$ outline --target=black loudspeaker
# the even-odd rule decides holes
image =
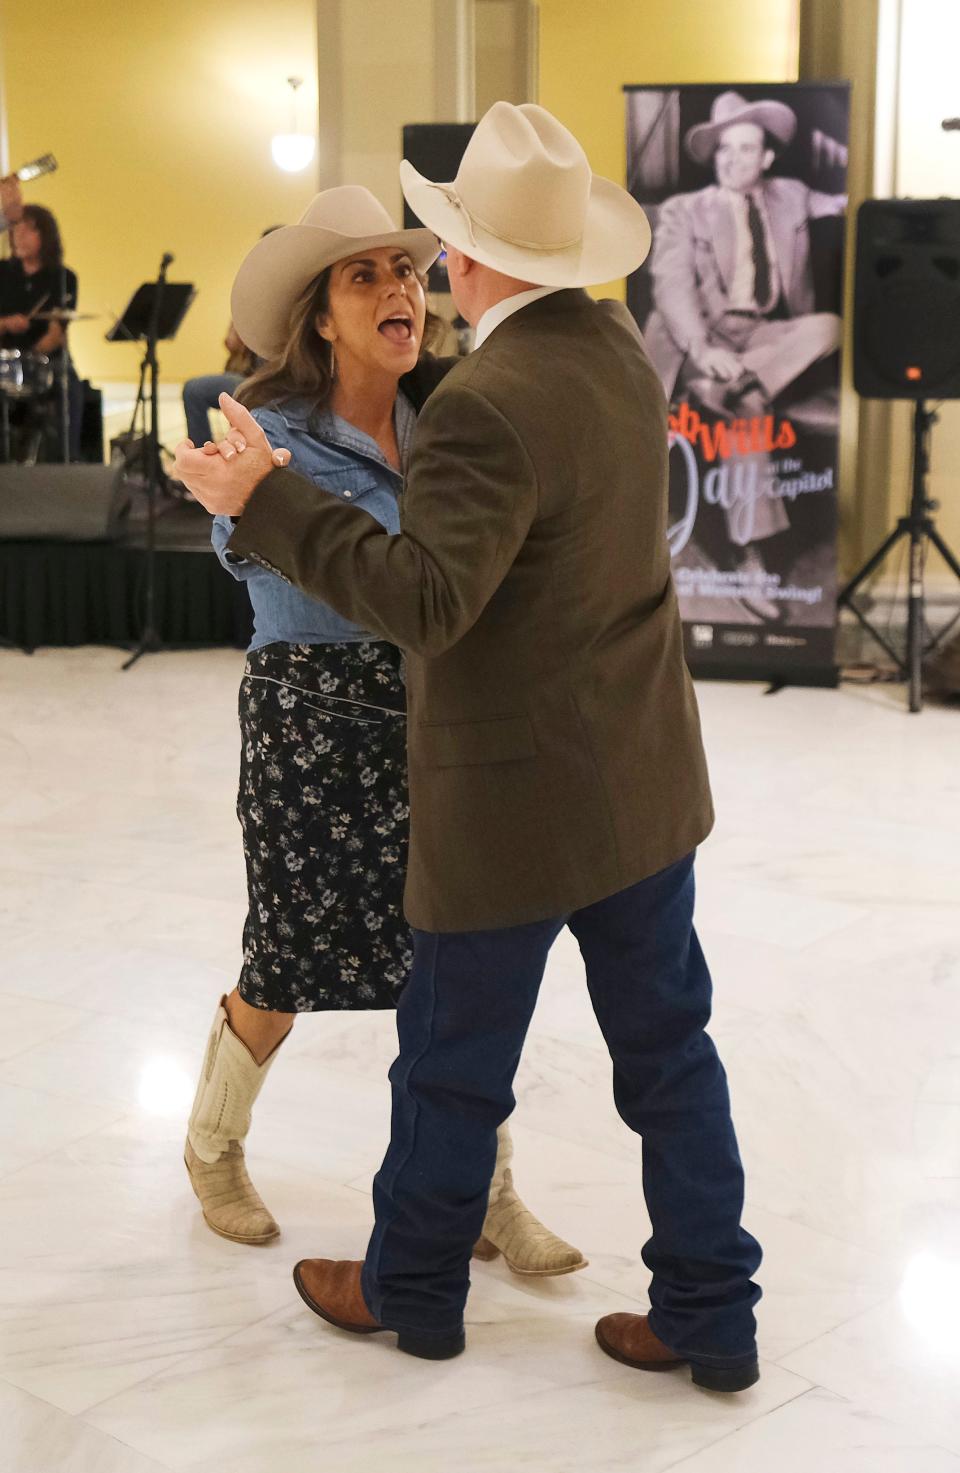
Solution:
[[[960,398],[960,200],[942,198],[929,200],[869,200],[858,210],[854,314],[854,383],[859,394],[870,398],[916,400]]]
[[[433,182],[450,182],[456,177],[463,154],[476,126],[474,123],[405,124],[402,133],[403,156],[420,173]],[[429,272],[429,288],[434,291],[448,292],[449,288],[444,259],[442,255]],[[420,228],[423,223],[404,201],[404,229]]]
[[[35,466],[0,465],[0,541],[45,540],[88,542],[113,541],[117,536],[121,521],[129,505],[129,492],[122,475],[123,466],[43,464]]]

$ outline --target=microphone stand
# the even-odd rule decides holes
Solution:
[[[146,336],[146,348],[141,373],[149,381],[150,411],[150,424],[144,447],[147,479],[147,510],[145,576],[145,615],[140,641],[130,658],[122,666],[123,671],[131,668],[143,654],[158,652],[162,647],[156,620],[156,502],[161,471],[160,458],[158,375],[157,346],[167,269],[174,259],[170,253],[164,253],[155,286]]]
[[[61,450],[61,458],[64,465],[70,462],[70,426],[68,323],[65,318],[60,323],[63,336],[58,365],[59,411]],[[59,305],[62,312],[67,310],[66,267],[61,263],[59,270]]]

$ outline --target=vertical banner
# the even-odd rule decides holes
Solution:
[[[628,280],[627,302],[644,336],[670,405],[670,539],[689,664],[696,674],[833,684],[835,676],[837,494],[841,312],[850,86],[822,84],[626,87],[627,186],[649,215],[654,243],[645,265]]]

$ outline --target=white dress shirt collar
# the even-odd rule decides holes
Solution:
[[[499,325],[520,310],[536,301],[562,289],[562,287],[539,287],[507,297],[489,309],[484,313],[476,327],[474,349],[479,348]]]

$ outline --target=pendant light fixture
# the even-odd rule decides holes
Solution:
[[[314,134],[298,131],[296,94],[304,79],[300,77],[288,77],[287,82],[292,91],[291,106],[292,129],[289,133],[274,134],[271,144],[272,157],[277,166],[287,172],[294,173],[299,172],[307,168],[314,158],[316,147],[316,139]]]

